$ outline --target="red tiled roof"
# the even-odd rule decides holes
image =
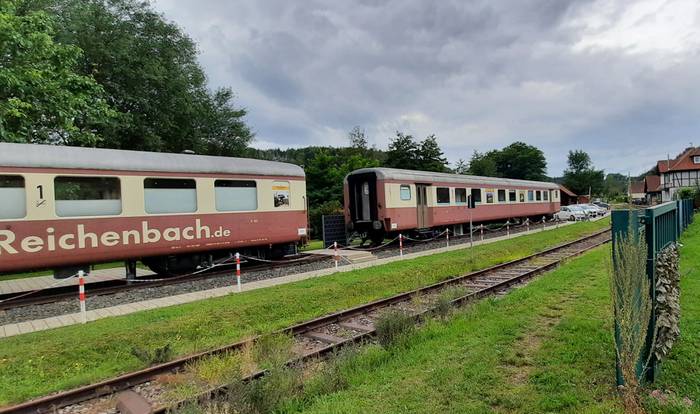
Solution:
[[[700,170],[700,164],[693,163],[692,157],[700,155],[700,147],[687,148],[686,150],[674,159],[670,160],[659,160],[657,163],[657,167],[660,173],[671,171]]]
[[[646,191],[647,192],[659,192],[661,191],[661,187],[660,176],[656,175],[650,175],[645,177]]]
[[[559,184],[560,190],[567,195],[571,197],[577,197],[577,195],[563,185]]]
[[[644,193],[645,191],[645,185],[644,181],[634,181],[630,183],[630,190],[629,190],[631,194],[638,193]]]

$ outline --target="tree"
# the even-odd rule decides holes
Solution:
[[[581,150],[576,150],[568,152],[568,169],[564,171],[564,185],[570,189],[575,193],[580,194],[599,194],[603,191],[604,175],[604,170],[594,170],[589,154]]]
[[[443,153],[437,142],[437,137],[433,134],[425,138],[420,144],[417,159],[420,169],[426,171],[443,172],[447,172],[447,160],[443,155]]]
[[[78,62],[82,56],[79,48],[56,43],[53,39],[53,22],[47,13],[34,11],[27,13],[23,12],[19,1],[3,1],[0,6],[0,141],[16,142],[85,145],[95,145],[102,139],[96,130],[109,124],[115,114],[106,102],[104,91],[91,76],[78,73]]]
[[[475,150],[469,162],[469,174],[478,176],[499,177],[500,175],[497,170],[496,157],[498,153],[498,150],[493,150],[486,153],[480,153]]]
[[[368,140],[367,142],[365,131],[360,128],[359,126],[355,126],[348,135],[349,140],[352,148],[362,151],[367,150],[368,146]]]
[[[464,159],[460,158],[453,169],[454,173],[457,174],[465,175],[469,174],[469,166],[468,164]]]
[[[116,122],[97,128],[104,138],[100,146],[127,149],[178,152],[185,150],[222,155],[239,155],[253,138],[252,131],[244,124],[245,109],[235,108],[233,101],[234,95],[228,88],[211,92],[207,87],[205,74],[197,61],[197,49],[195,43],[174,24],[167,21],[159,14],[152,10],[148,2],[132,0],[27,0],[31,8],[47,11],[57,16],[56,41],[78,47],[84,51],[79,62],[83,75],[92,75],[107,93],[108,102],[120,113]]]
[[[546,160],[543,152],[539,149],[533,146],[517,141],[502,149],[495,157],[497,171],[501,177],[508,178],[530,180],[546,180]]]
[[[418,154],[419,146],[411,135],[407,135],[398,131],[396,133],[396,137],[391,140],[389,144],[385,166],[395,168],[418,170],[422,169],[418,163]]]

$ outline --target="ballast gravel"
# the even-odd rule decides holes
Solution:
[[[130,290],[110,295],[90,296],[89,283],[86,287],[86,306],[88,310],[92,310],[176,295],[230,286],[236,283],[235,276],[235,268],[229,273],[224,275],[218,274],[205,279],[199,279],[170,285]],[[58,316],[68,314],[80,312],[79,303],[76,292],[76,298],[40,305],[34,305],[4,310],[0,310],[0,325],[15,323]],[[256,281],[278,278],[284,276],[330,268],[335,265],[330,257],[328,259],[251,271],[242,270],[242,280],[243,284]]]

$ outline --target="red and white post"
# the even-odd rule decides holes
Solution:
[[[236,266],[236,271],[237,289],[239,293],[242,291],[241,282],[241,272],[240,259],[240,255],[238,252],[235,254]]]
[[[339,260],[338,247],[337,241],[335,241],[334,244],[334,255],[335,269],[338,269],[339,264]]]
[[[529,218],[526,218],[526,230],[528,233],[530,229],[529,226]]]
[[[86,309],[85,298],[85,294],[84,277],[85,275],[83,270],[78,270],[79,288],[79,299],[82,322],[84,325],[87,321]]]
[[[510,235],[510,223],[508,219],[506,223],[507,232],[507,236],[509,239]]]
[[[400,253],[401,258],[403,255],[403,238],[402,234],[399,234]]]
[[[480,226],[480,240],[483,241],[484,230],[484,226],[482,223]]]
[[[546,228],[546,216],[543,216],[542,219],[543,229],[542,227],[543,232]]]
[[[450,237],[449,232],[450,234],[449,228],[447,228],[446,233],[446,247],[449,247],[450,245]]]

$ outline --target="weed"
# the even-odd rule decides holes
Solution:
[[[293,357],[292,346],[294,341],[290,336],[281,334],[264,335],[257,341],[253,347],[253,356],[257,366],[263,369],[269,369],[281,367]]]
[[[353,362],[358,353],[358,348],[354,346],[349,346],[336,351],[325,360],[320,362],[322,367],[304,384],[304,393],[306,398],[312,398],[316,396],[327,395],[347,388],[349,384],[346,372],[352,368]]]
[[[384,348],[396,343],[400,339],[415,329],[415,320],[408,314],[399,310],[391,309],[382,314],[375,323],[376,335],[378,341]]]
[[[437,317],[441,319],[445,319],[449,316],[453,309],[452,301],[458,298],[465,296],[469,291],[463,286],[451,286],[453,287],[448,287],[442,290],[433,306],[432,313]]]
[[[147,349],[139,347],[132,347],[131,353],[143,363],[147,365],[153,365],[167,362],[171,359],[173,354],[172,349],[170,344],[167,344],[161,347],[157,347],[152,350]]]

